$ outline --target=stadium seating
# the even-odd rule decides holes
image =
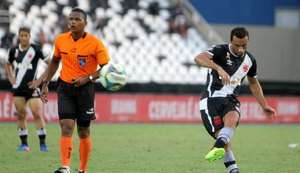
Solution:
[[[170,10],[173,4],[168,0],[158,0],[159,8],[159,15],[153,15],[148,12],[148,6],[155,0],[145,0],[133,1],[137,4],[126,4],[130,1],[121,0],[107,1],[107,6],[94,5],[105,2],[100,0],[79,0],[75,1],[59,0],[55,1],[51,0],[47,1],[21,0],[16,1],[10,0],[9,12],[11,17],[10,28],[12,32],[17,33],[18,28],[22,25],[26,25],[31,26],[32,41],[37,42],[40,38],[40,33],[43,32],[46,37],[47,42],[43,43],[43,51],[50,55],[52,51],[52,41],[55,36],[50,28],[54,28],[61,32],[63,16],[67,16],[72,8],[71,2],[77,2],[77,5],[88,12],[88,23],[86,30],[91,33],[102,39],[108,50],[113,62],[117,63],[125,67],[129,78],[129,83],[149,83],[186,84],[197,84],[205,82],[206,69],[196,66],[193,59],[198,53],[206,49],[208,44],[191,24],[187,27],[187,36],[182,36],[178,33],[169,33],[169,21],[171,14]],[[45,66],[40,66],[39,71],[44,70]],[[53,79],[54,81],[58,76],[58,72]],[[4,53],[1,49],[1,59]]]

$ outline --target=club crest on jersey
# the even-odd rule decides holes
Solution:
[[[249,70],[249,66],[248,65],[244,65],[243,67],[243,71],[246,72]]]
[[[78,56],[79,64],[81,67],[85,66],[86,64],[86,57]]]
[[[222,120],[220,116],[215,116],[214,119],[214,124],[217,125],[221,125],[222,124]]]

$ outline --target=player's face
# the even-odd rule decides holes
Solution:
[[[30,34],[29,33],[24,31],[20,31],[19,34],[19,40],[22,47],[27,47],[30,43]]]
[[[235,36],[233,36],[233,38],[231,42],[232,47],[232,51],[238,56],[243,56],[245,53],[247,49],[247,46],[249,42],[249,40],[248,36],[242,37],[244,38],[239,38]]]
[[[79,32],[83,31],[85,26],[86,26],[86,22],[85,22],[83,14],[79,12],[71,12],[71,14],[69,16],[68,23],[69,25],[69,29],[73,32]]]

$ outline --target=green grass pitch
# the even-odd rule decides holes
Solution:
[[[221,160],[211,163],[206,163],[203,156],[209,151],[214,141],[206,132],[204,128],[201,124],[92,124],[92,131],[93,147],[87,173],[227,173]],[[293,148],[287,147],[291,143],[300,143],[300,124],[288,125],[245,125],[241,124],[236,131],[233,140],[234,150],[237,163],[242,173],[296,173],[300,172],[300,146]],[[39,151],[38,139],[34,124],[29,124],[29,143],[31,150],[30,152],[16,152],[15,150],[20,141],[17,133],[16,124],[12,123],[1,123],[0,128],[0,173],[18,173],[22,172],[31,173],[50,173],[60,166],[60,159],[58,143],[60,131],[58,124],[47,124],[47,141],[50,151],[46,153]],[[73,134],[73,152],[71,164],[71,169],[72,173],[79,165],[78,145],[77,134]]]

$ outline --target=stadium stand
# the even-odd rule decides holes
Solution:
[[[102,39],[107,47],[110,55],[114,62],[124,66],[128,74],[129,79],[128,84],[121,92],[173,93],[200,93],[204,85],[206,78],[206,68],[202,68],[195,65],[193,59],[196,54],[206,49],[210,45],[225,42],[221,38],[192,5],[189,1],[185,0],[91,0],[3,0],[0,6],[0,38],[5,34],[5,30],[8,26],[12,33],[16,35],[18,28],[22,25],[27,25],[31,26],[32,37],[31,41],[42,45],[45,53],[51,56],[53,41],[57,34],[68,31],[68,27],[66,22],[67,16],[72,8],[78,6],[82,8],[88,12],[88,23],[86,30],[91,33]],[[261,81],[266,94],[299,95],[300,93],[298,83],[283,82]],[[178,2],[182,2],[180,6],[181,17],[184,16],[183,20],[186,24],[184,34],[175,30],[170,30],[171,21],[174,19],[174,8]],[[6,48],[0,47],[0,89],[8,90],[10,86],[4,71],[3,67],[7,52]],[[251,90],[244,84],[241,89],[241,93],[249,94]],[[39,74],[46,68],[45,64],[39,65]],[[98,80],[97,89],[100,91],[105,91]],[[49,89],[55,89],[55,84],[52,82]],[[53,79],[55,82],[59,73],[57,72]]]
[[[167,0],[116,0],[112,1],[104,0],[98,0],[94,1],[90,0],[59,0],[55,1],[51,0],[19,0],[17,1],[9,0],[9,6],[8,10],[10,18],[10,23],[9,27],[12,33],[17,34],[18,28],[22,25],[26,25],[31,26],[32,41],[41,44],[45,53],[50,55],[52,51],[52,44],[55,37],[58,33],[66,31],[67,24],[65,19],[73,7],[77,6],[87,11],[89,15],[86,30],[102,39],[107,47],[110,55],[114,62],[124,66],[129,76],[129,83],[190,84],[196,84],[203,83],[205,79],[206,70],[195,65],[193,61],[194,56],[208,47],[208,43],[198,31],[191,23],[187,23],[186,30],[186,35],[182,35],[178,32],[169,32],[169,21],[171,17],[172,8],[175,4],[171,1]],[[157,10],[156,14],[150,11],[152,3],[156,3]],[[6,49],[1,49],[0,54],[2,62],[6,53]],[[39,71],[44,70],[44,66],[41,66]],[[52,80],[56,80],[57,74]],[[5,75],[1,76],[5,78]]]

